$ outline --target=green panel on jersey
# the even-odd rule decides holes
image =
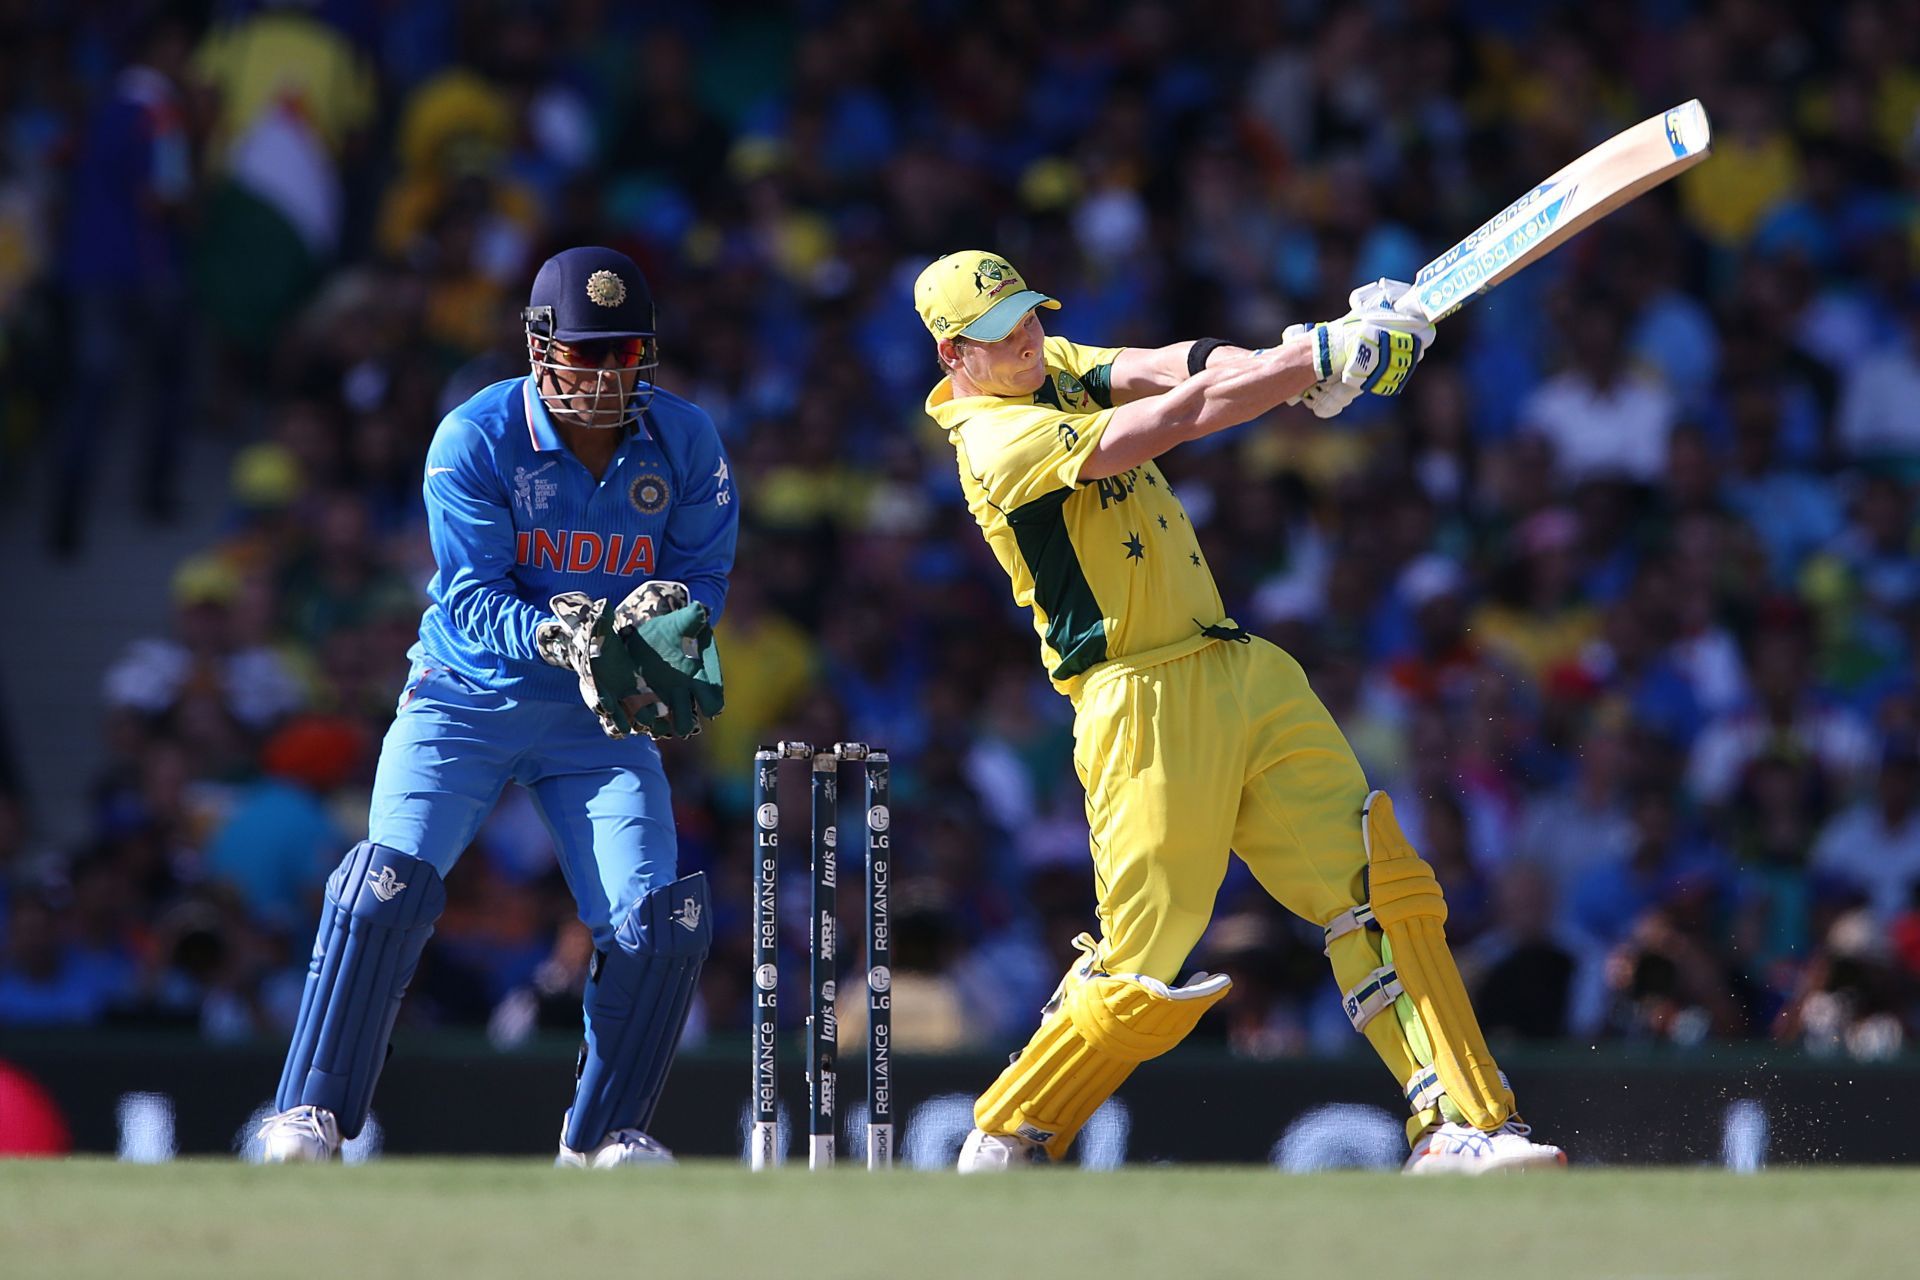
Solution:
[[[1060,489],[1008,513],[1006,517],[1035,586],[1036,601],[1047,617],[1046,642],[1060,657],[1051,677],[1058,681],[1068,680],[1107,658],[1107,639],[1103,612],[1082,569],[1066,525],[1063,506],[1074,490]]]

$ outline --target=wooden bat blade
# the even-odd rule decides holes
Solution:
[[[1703,160],[1710,153],[1711,127],[1702,105],[1697,98],[1628,128],[1562,168],[1420,270],[1401,307],[1412,305],[1430,322],[1437,321],[1547,254],[1597,220]]]

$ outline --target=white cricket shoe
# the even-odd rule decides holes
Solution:
[[[1489,1172],[1563,1168],[1567,1161],[1563,1149],[1530,1140],[1531,1127],[1513,1119],[1493,1131],[1482,1131],[1468,1125],[1445,1121],[1426,1130],[1415,1143],[1402,1171],[1408,1174],[1451,1174],[1476,1175]]]
[[[566,1145],[563,1137],[555,1163],[558,1168],[609,1168],[646,1165],[671,1165],[676,1162],[670,1151],[650,1136],[637,1128],[622,1128],[613,1131],[595,1147],[585,1152],[575,1151]]]
[[[1044,1156],[1036,1144],[1019,1136],[990,1134],[976,1127],[970,1131],[961,1149],[957,1163],[957,1171],[962,1175],[985,1172],[1002,1172],[1025,1165],[1043,1162]]]
[[[330,1110],[311,1105],[301,1105],[268,1117],[258,1131],[262,1163],[325,1163],[339,1151],[341,1143],[336,1117]]]

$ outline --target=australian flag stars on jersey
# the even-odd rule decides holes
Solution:
[[[658,389],[599,480],[562,442],[528,376],[488,386],[445,416],[429,448],[423,488],[436,570],[412,658],[416,664],[437,665],[521,699],[578,700],[575,673],[545,664],[535,649],[535,629],[552,615],[548,602],[558,592],[577,591],[615,603],[650,578],[681,581],[716,621],[724,604],[737,535],[738,512],[728,463],[710,416],[689,401]]]

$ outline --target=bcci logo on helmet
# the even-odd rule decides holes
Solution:
[[[624,303],[627,297],[627,289],[623,280],[612,270],[602,269],[591,273],[586,284],[586,292],[590,301],[602,307],[611,308],[617,307]]]

